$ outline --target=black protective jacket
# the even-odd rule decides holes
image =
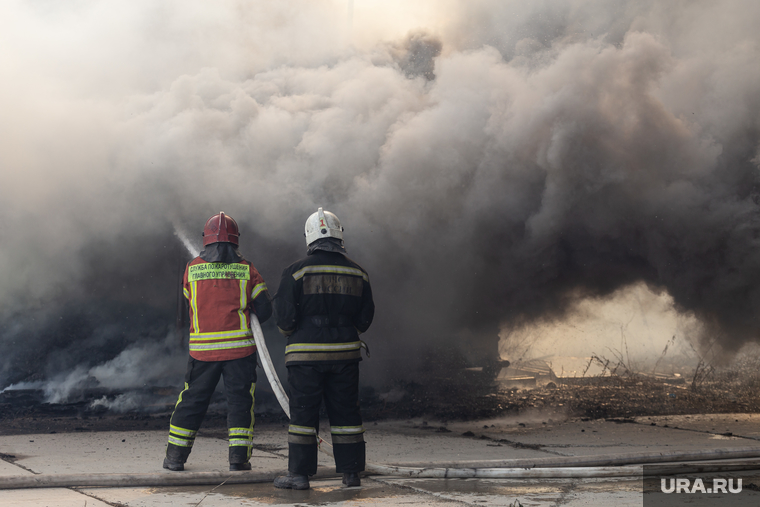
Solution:
[[[279,288],[273,302],[277,325],[281,332],[288,337],[285,360],[286,365],[305,364],[339,364],[361,361],[359,333],[365,332],[371,325],[374,314],[374,306],[368,275],[360,266],[341,253],[315,249],[311,254],[286,268],[283,272]]]

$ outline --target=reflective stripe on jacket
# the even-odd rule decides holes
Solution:
[[[236,263],[207,262],[198,257],[188,264],[183,281],[183,293],[189,302],[190,330],[189,352],[193,358],[203,361],[221,361],[237,359],[253,354],[256,350],[250,326],[250,313],[252,304],[264,300],[269,308],[269,297],[265,282],[254,266],[246,260]],[[264,320],[270,316],[268,314],[259,316]]]
[[[368,275],[360,266],[341,253],[316,250],[310,255],[286,268],[283,272],[279,288],[273,302],[278,329],[289,338],[285,353],[285,365],[306,364],[337,364],[361,361],[359,333],[367,331],[374,317],[374,305]]]

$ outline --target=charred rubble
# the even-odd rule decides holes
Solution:
[[[682,375],[651,374],[613,369],[602,375],[559,377],[538,362],[510,365],[508,361],[481,366],[469,366],[464,362],[450,357],[428,362],[428,367],[419,371],[414,380],[394,380],[382,389],[369,386],[362,387],[360,399],[364,418],[369,420],[426,418],[437,421],[473,420],[515,416],[530,416],[559,419],[571,418],[612,420],[625,422],[638,416],[673,415],[704,413],[760,413],[760,358],[747,358],[736,362],[729,368],[719,368],[701,363]],[[46,404],[41,390],[6,390],[0,394],[0,434],[143,429],[165,430],[178,390],[172,387],[157,387],[130,392],[96,389],[83,392],[75,403]],[[262,383],[256,397],[256,421],[285,423],[286,419],[269,387]],[[226,426],[224,394],[216,392],[203,431],[213,432]],[[144,404],[119,412],[107,407],[120,396],[135,396]],[[511,377],[505,376],[505,372],[519,373]]]

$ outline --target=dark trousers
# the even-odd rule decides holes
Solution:
[[[212,396],[220,378],[223,378],[228,410],[227,418],[229,434],[229,463],[245,463],[250,459],[254,424],[255,421],[253,411],[256,376],[256,354],[242,358],[228,361],[207,362],[189,358],[185,379],[184,389],[180,394],[171,418],[167,455],[172,461],[185,462],[192,449],[196,434],[204,418]]]
[[[296,474],[313,475],[317,472],[317,446],[316,435],[318,431],[320,406],[324,398],[329,419],[337,473],[359,472],[365,469],[365,445],[363,437],[364,430],[360,413],[358,399],[359,370],[358,363],[333,365],[296,365],[288,366],[288,378],[290,394],[290,406],[291,418],[288,435],[289,449],[289,471]]]

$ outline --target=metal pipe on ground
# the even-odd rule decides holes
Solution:
[[[42,474],[18,476],[8,476],[0,477],[0,489],[57,488],[84,487],[129,487],[214,485],[227,484],[249,484],[270,482],[283,472],[258,472],[252,471],[232,472],[163,472],[139,474]],[[328,470],[320,470],[315,477],[320,479],[335,478],[336,474]]]
[[[599,478],[661,476],[680,474],[715,473],[760,469],[760,461],[747,461],[730,463],[683,464],[669,467],[649,467],[645,470],[643,466],[538,468],[476,468],[472,469],[430,468],[413,469],[397,467],[383,467],[381,475],[391,475],[403,478],[471,478],[526,479],[549,478]],[[191,472],[173,473],[159,472],[150,474],[76,474],[13,476],[0,477],[0,489],[95,487],[154,487],[264,483],[271,482],[280,473],[238,472],[232,474],[224,472]],[[335,473],[317,473],[315,479],[335,478]]]
[[[536,468],[559,467],[601,467],[640,464],[673,463],[691,461],[709,461],[718,460],[760,458],[760,449],[749,447],[738,447],[736,448],[727,448],[713,449],[696,452],[654,452],[600,455],[590,456],[570,456],[500,460],[445,462],[436,463],[436,467],[447,468],[465,468],[469,469],[478,468]],[[398,467],[411,468],[422,468],[430,466],[430,463],[418,462],[393,465]]]
[[[577,467],[525,468],[421,468],[417,469],[382,465],[367,465],[368,472],[386,476],[390,475],[407,478],[497,478],[520,479],[543,478],[603,478],[626,477],[662,476],[691,473],[708,473],[729,472],[760,469],[760,461],[747,461],[727,463],[682,463],[667,467],[649,467],[645,470],[643,465],[604,467]]]
[[[277,474],[272,473],[238,472],[234,474],[219,472],[192,472],[172,473],[156,472],[158,473],[136,474],[44,474],[22,476],[10,476],[0,477],[0,489],[51,488],[86,487],[130,487],[163,486],[208,485],[229,484],[254,483],[272,481]]]

